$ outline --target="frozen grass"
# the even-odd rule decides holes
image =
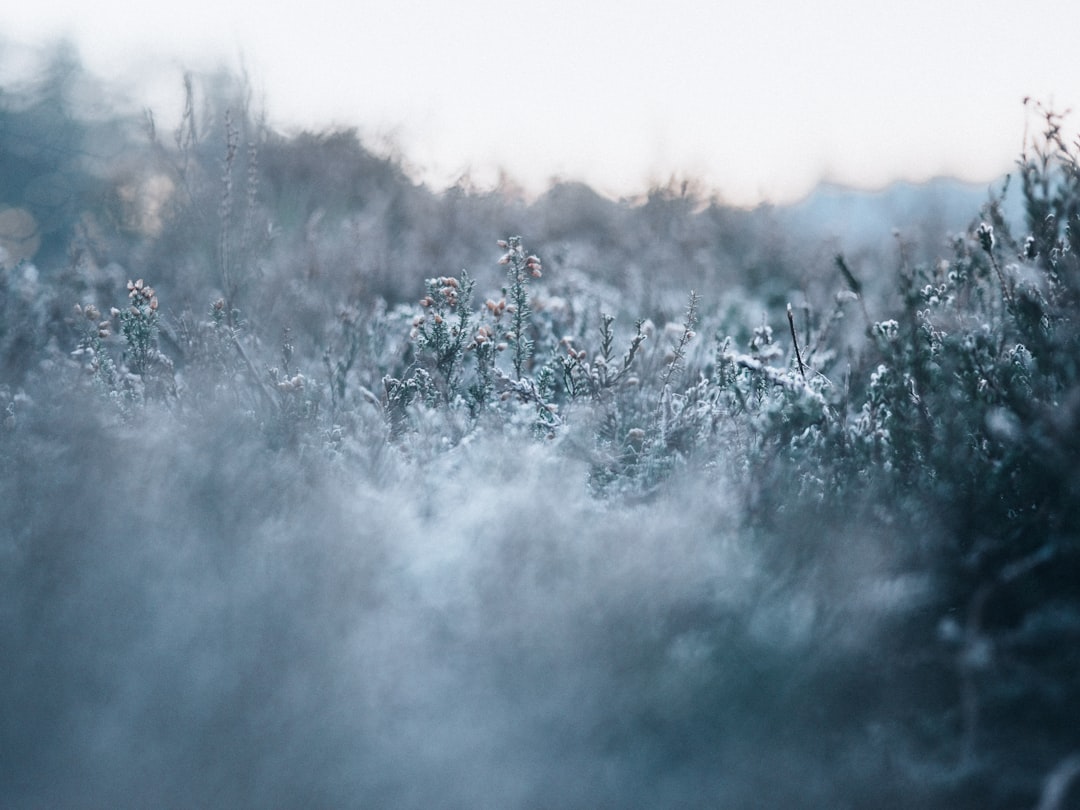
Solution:
[[[1009,223],[994,199],[935,262],[914,264],[902,239],[892,292],[843,254],[806,273],[775,257],[766,278],[721,296],[717,277],[639,272],[648,255],[699,262],[720,214],[670,190],[631,212],[579,194],[560,227],[589,222],[597,237],[596,272],[557,255],[581,245],[526,245],[499,216],[530,217],[523,203],[493,213],[481,195],[427,196],[345,137],[273,137],[240,108],[224,116],[188,82],[188,112],[172,146],[152,132],[144,169],[178,191],[152,230],[90,207],[52,235],[71,249],[1,269],[0,540],[0,781],[4,806],[751,807],[1066,807],[1073,790],[1080,613],[1076,591],[1080,445],[1080,268],[1068,236],[1079,228],[1076,155],[1053,112],[1019,164],[1027,222]],[[467,272],[450,263],[463,209],[491,227]],[[624,261],[642,210],[675,246]],[[761,271],[761,245],[741,253],[748,276]]]

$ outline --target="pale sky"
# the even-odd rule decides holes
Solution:
[[[1063,108],[1080,104],[1080,3],[1075,0],[914,0],[888,4],[864,0],[702,2],[698,0],[534,0],[528,4],[509,0],[306,0],[286,6],[248,0],[192,0],[171,4],[131,0],[8,0],[0,11],[0,35],[23,44],[66,33],[75,41],[89,70],[107,78],[139,78],[160,122],[172,120],[181,100],[182,69],[245,65],[273,123],[278,128],[356,126],[372,146],[393,142],[421,177],[436,186],[452,182],[468,170],[481,184],[493,181],[500,166],[529,190],[540,191],[554,178],[583,180],[612,195],[632,194],[672,175],[696,177],[730,203],[797,199],[821,179],[867,187],[946,174],[986,182],[1011,169],[1023,142],[1026,95]]]

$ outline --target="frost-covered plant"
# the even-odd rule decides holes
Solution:
[[[290,331],[286,329],[281,338],[281,366],[268,368],[267,373],[269,382],[276,394],[276,408],[274,412],[272,443],[298,448],[305,429],[316,426],[319,410],[320,389],[309,384],[308,378],[296,368],[293,359],[295,350]]]
[[[142,280],[127,282],[129,304],[123,309],[111,308],[109,318],[103,319],[97,307],[92,304],[74,307],[81,334],[73,356],[85,361],[97,388],[120,407],[122,413],[128,414],[131,405],[142,403],[148,398],[160,400],[175,395],[173,363],[159,348],[158,300],[154,289]],[[107,343],[113,332],[113,319],[118,319],[124,342],[121,363],[117,363],[111,355]]]
[[[472,310],[473,281],[465,271],[459,278],[442,276],[425,281],[426,295],[419,301],[422,311],[413,320],[410,335],[416,350],[415,367],[400,378],[388,375],[384,380],[389,410],[399,428],[402,411],[420,396],[426,405],[453,408],[465,406],[476,419],[492,404],[498,392],[502,401],[512,400],[537,406],[537,428],[546,430],[558,424],[557,405],[553,400],[556,374],[550,364],[539,365],[530,377],[534,348],[532,311],[528,291],[528,281],[543,275],[539,258],[526,252],[519,236],[498,242],[505,252],[498,263],[508,266],[508,283],[498,300],[488,298],[478,312]],[[512,374],[500,367],[498,359],[510,347]]]
[[[413,335],[420,361],[429,363],[431,371],[436,373],[443,403],[450,404],[460,395],[463,361],[469,337],[469,328],[473,315],[471,308],[473,284],[467,273],[462,273],[461,279],[447,276],[428,279],[425,284],[427,293],[419,302],[425,311],[414,320]]]
[[[154,288],[139,279],[127,283],[129,303],[127,307],[120,310],[121,329],[126,345],[124,357],[127,368],[131,374],[136,376],[143,387],[144,394],[157,398],[174,393],[173,363],[159,348],[158,300]]]
[[[386,302],[379,297],[362,311],[358,305],[349,305],[338,311],[336,320],[337,332],[336,339],[324,349],[322,358],[329,390],[330,420],[336,421],[361,403],[378,405],[379,399],[372,391],[379,390],[382,380],[398,370],[406,347],[410,339],[400,333],[401,323],[409,311],[403,307],[388,313]]]
[[[121,330],[127,345],[125,359],[130,371],[140,375],[147,373],[160,360],[157,344],[159,330],[158,321],[158,300],[154,290],[141,279],[127,283],[129,306],[120,312]]]
[[[474,414],[484,409],[491,400],[496,390],[497,370],[496,362],[499,354],[507,349],[506,330],[503,319],[508,309],[505,297],[498,300],[487,299],[484,306],[486,311],[481,313],[482,319],[485,315],[487,322],[481,324],[477,329],[466,349],[474,356],[476,369],[475,380],[469,387],[468,394],[469,405]]]
[[[660,386],[662,392],[666,390],[674,377],[682,373],[685,369],[686,349],[690,342],[696,335],[694,328],[697,324],[700,299],[696,292],[691,291],[689,302],[686,309],[682,328],[677,341],[670,349],[670,357],[661,375]]]
[[[119,394],[122,389],[120,372],[106,348],[105,341],[112,333],[112,318],[102,320],[100,310],[93,304],[80,305],[76,303],[74,310],[77,327],[81,333],[76,349],[72,352],[72,356],[82,362],[92,376],[95,386],[102,395],[109,397]],[[113,310],[112,317],[119,315],[119,310]]]
[[[619,382],[636,387],[640,379],[629,374],[642,344],[647,338],[644,319],[637,319],[635,327],[635,333],[622,357],[617,359],[614,348],[615,336],[614,326],[615,316],[601,312],[599,328],[600,345],[590,359],[590,352],[585,348],[579,348],[580,341],[569,335],[562,337],[559,347],[566,352],[558,356],[562,388],[570,400],[576,400],[581,397],[590,397],[596,402],[611,401],[611,392]]]
[[[408,279],[407,268],[434,266],[414,253],[380,252],[414,212],[406,191],[377,206],[364,183],[317,190],[297,221],[316,222],[324,194],[355,218],[335,256],[357,248],[382,273],[425,288],[420,307],[382,303],[364,264],[329,280],[315,261],[298,280],[292,254],[278,255],[276,292],[236,310],[239,219],[228,176],[220,226],[200,231],[223,264],[209,313],[167,320],[150,286],[131,281],[129,308],[104,316],[91,304],[79,306],[77,353],[103,391],[124,407],[172,390],[163,348],[176,360],[175,406],[139,438],[108,423],[87,432],[97,451],[64,441],[30,452],[59,420],[45,411],[57,392],[55,354],[27,363],[34,396],[0,385],[0,461],[9,525],[36,527],[4,545],[26,568],[9,566],[11,586],[54,581],[34,571],[55,547],[47,508],[23,525],[14,513],[49,501],[22,488],[22,467],[40,457],[45,490],[72,460],[88,468],[104,447],[152,441],[179,453],[176,468],[157,452],[124,453],[118,473],[197,483],[189,523],[170,521],[179,541],[207,536],[207,554],[245,557],[245,543],[218,543],[224,514],[240,537],[253,526],[272,535],[298,505],[311,582],[356,552],[351,503],[401,487],[392,520],[360,545],[380,546],[352,584],[335,590],[297,639],[321,621],[337,626],[340,593],[359,593],[364,627],[389,599],[432,601],[400,636],[431,625],[435,656],[454,649],[462,624],[478,619],[527,670],[562,644],[526,645],[536,617],[505,625],[486,621],[507,570],[520,574],[506,590],[544,611],[560,607],[574,576],[588,594],[567,613],[602,639],[601,663],[628,692],[598,709],[584,746],[634,735],[682,769],[707,761],[733,704],[773,723],[776,734],[751,733],[747,751],[760,751],[760,737],[783,741],[782,760],[801,758],[800,716],[824,758],[842,752],[868,785],[859,806],[1033,806],[1042,776],[1076,747],[1069,708],[1077,703],[1080,458],[1080,270],[1073,245],[1078,192],[1074,149],[1054,128],[1020,167],[1029,223],[1015,231],[997,200],[948,245],[949,256],[913,265],[903,251],[895,296],[871,295],[842,256],[800,286],[803,304],[782,308],[800,280],[777,271],[751,307],[693,295],[682,320],[657,330],[644,318],[618,335],[610,306],[629,297],[576,290],[555,273],[564,307],[545,306],[538,259],[515,237],[500,242],[505,277],[492,260],[477,283],[498,291],[477,306],[471,276]],[[737,545],[754,588],[711,570],[690,590],[657,586],[683,546],[676,543],[641,565],[636,524],[656,519],[660,538],[696,530],[707,558],[726,570]],[[207,457],[230,485],[274,482],[272,509],[224,500],[233,490],[203,486]],[[659,289],[665,277],[636,267],[627,274],[661,299],[647,313],[663,324],[685,290]],[[329,556],[309,517],[329,504],[349,504],[349,519],[328,519],[344,553]],[[76,291],[62,300],[102,300],[108,282],[119,289],[127,272],[112,265]],[[629,605],[592,600],[597,574],[628,583]],[[146,487],[132,484],[139,498],[91,491],[83,505],[99,516],[108,503],[146,504]],[[448,598],[446,562],[477,573]],[[533,513],[561,515],[550,549],[548,527],[520,519]],[[257,566],[272,570],[279,548],[254,544]],[[13,615],[36,621],[38,600],[12,600]],[[545,464],[560,488],[534,487],[532,472]],[[239,139],[225,122],[228,157],[240,164]],[[273,350],[263,349],[292,320],[304,321]],[[281,583],[310,600],[310,584],[285,577]],[[881,773],[894,790],[887,802],[875,793]],[[294,604],[272,609],[267,626],[279,624]],[[477,537],[500,562],[474,558]],[[11,621],[13,649],[32,636]],[[568,519],[560,510],[566,492],[578,510]],[[304,239],[337,240],[329,226]],[[139,581],[107,571],[106,583]],[[351,652],[341,670],[356,673]]]
[[[530,278],[540,278],[542,274],[542,267],[538,257],[531,254],[527,255],[520,236],[512,236],[505,240],[500,240],[498,244],[507,251],[499,260],[499,264],[508,266],[509,291],[505,293],[510,302],[508,309],[510,313],[510,329],[506,336],[513,346],[512,356],[514,375],[521,379],[532,356],[534,345],[530,332],[532,312],[529,303],[528,286]]]

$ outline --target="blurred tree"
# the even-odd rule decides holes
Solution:
[[[33,257],[39,267],[46,268],[65,257],[81,211],[104,191],[103,181],[93,173],[87,145],[92,126],[79,116],[77,110],[86,80],[73,45],[61,41],[45,52],[41,73],[21,87],[0,89],[0,205],[22,208],[32,216],[37,225],[41,245]]]

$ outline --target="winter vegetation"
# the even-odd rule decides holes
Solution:
[[[185,76],[181,126],[161,132],[152,116],[93,115],[85,94],[103,93],[62,47],[35,82],[0,90],[0,805],[7,807],[743,808],[1067,808],[1080,803],[1080,260],[1070,240],[1080,227],[1080,151],[1065,116],[1031,102],[1032,133],[1010,177],[952,223],[953,209],[868,234],[814,234],[799,210],[732,208],[682,180],[617,203],[569,182],[531,200],[513,188],[432,190],[411,182],[402,162],[370,153],[351,131],[280,134],[263,123],[243,83],[229,76]]]

